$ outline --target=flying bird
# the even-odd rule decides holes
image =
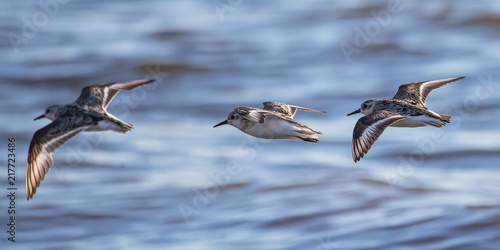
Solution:
[[[465,77],[452,78],[439,80],[407,83],[400,86],[395,96],[391,99],[376,99],[368,100],[362,103],[360,109],[354,111],[348,114],[347,116],[362,112],[365,116],[359,119],[354,127],[352,143],[352,156],[355,162],[360,161],[387,127],[419,127],[428,126],[441,127],[450,122],[451,116],[437,113],[428,109],[425,105],[426,100],[430,92],[447,84],[465,78]]]
[[[104,131],[109,130],[121,133],[126,133],[132,129],[132,125],[122,121],[106,111],[110,103],[120,90],[132,90],[156,80],[137,80],[121,83],[108,83],[91,85],[83,88],[81,93],[77,100],[73,103],[68,105],[56,105],[50,106],[44,111],[46,113],[34,119],[48,118],[53,122],[35,132],[31,141],[28,154],[26,177],[26,194],[27,200],[31,199],[53,163],[52,155],[56,149],[81,131]]]
[[[230,112],[227,119],[214,126],[214,128],[223,125],[228,124],[237,128],[243,132],[258,138],[269,139],[301,139],[310,142],[318,142],[318,134],[323,134],[320,132],[312,129],[294,120],[293,118],[297,110],[326,113],[326,112],[275,102],[263,102],[264,108],[262,109],[250,107],[239,107]]]

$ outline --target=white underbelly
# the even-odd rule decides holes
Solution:
[[[391,127],[418,127],[429,126],[423,122],[432,119],[424,115],[421,116],[409,117],[408,117],[405,119],[399,121],[391,125]]]
[[[274,120],[266,121],[263,123],[254,123],[242,131],[251,135],[255,137],[266,139],[296,139],[296,132],[294,129],[295,124],[289,122],[284,120],[278,120]]]
[[[97,125],[92,126],[86,129],[85,131],[92,132],[102,131],[113,130],[121,130],[122,128],[115,123],[107,120],[102,120],[97,123]]]

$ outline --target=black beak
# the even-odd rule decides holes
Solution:
[[[34,120],[36,120],[40,119],[45,118],[45,114],[44,114],[40,116],[35,118]]]
[[[359,109],[358,109],[346,115],[348,116],[359,113],[362,111]]]
[[[225,120],[221,122],[214,126],[213,128],[223,125],[228,124],[228,120]]]

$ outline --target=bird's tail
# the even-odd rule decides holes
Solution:
[[[450,123],[451,119],[451,116],[443,114],[435,113],[437,112],[430,111],[430,116],[435,118],[439,120],[433,121],[428,121],[429,123],[425,122],[429,125],[439,127],[446,125],[446,123]]]
[[[133,128],[133,125],[131,124],[129,124],[120,120],[118,120],[114,122],[121,128],[119,130],[115,130],[116,132],[125,133],[129,131]]]
[[[439,116],[442,118],[440,119],[447,123],[450,123],[451,119],[451,116],[443,114],[439,114]]]
[[[317,131],[314,130],[304,125],[302,125],[294,130],[296,135],[295,134],[296,137],[305,141],[312,142],[319,142],[317,134],[322,134],[321,132]]]
[[[123,133],[123,134],[129,131],[133,128],[133,125],[125,122],[108,113],[108,117],[110,118],[109,123],[113,125],[109,126],[109,129],[112,130],[116,132]]]
[[[451,117],[451,116],[434,112],[431,111],[431,116],[436,119],[430,119],[422,122],[428,125],[436,127],[441,127],[446,125],[446,123],[450,123]]]

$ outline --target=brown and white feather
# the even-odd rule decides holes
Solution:
[[[393,98],[394,99],[404,100],[419,104],[419,105],[424,106],[427,98],[430,93],[435,89],[439,88],[445,85],[459,80],[466,77],[457,77],[455,78],[443,79],[439,80],[427,81],[407,83],[400,86],[397,92]]]
[[[401,115],[393,112],[380,110],[372,113],[359,119],[356,124],[353,132],[352,149],[352,155],[355,162],[359,161],[366,154],[377,139],[381,136],[383,132],[387,127],[400,120],[404,119],[406,118]]]
[[[113,99],[119,92],[121,90],[132,90],[139,87],[150,83],[156,80],[135,80],[127,82],[119,83],[110,83],[96,84],[88,86],[83,88],[81,94],[75,102],[76,105],[83,107],[89,108],[106,110],[109,105]]]
[[[80,132],[90,127],[90,125],[80,126],[75,126],[68,122],[68,120],[60,119],[53,122],[36,132],[31,141],[28,153],[28,160],[26,174],[26,196],[28,200],[32,198],[40,184],[49,170],[53,163],[52,155],[56,149],[63,145],[68,140]]]
[[[291,118],[293,118],[297,110],[301,110],[305,111],[316,112],[326,113],[327,112],[315,110],[298,106],[285,104],[284,103],[274,102],[265,102],[263,103],[264,107],[263,110],[269,110],[278,112],[288,116]]]

